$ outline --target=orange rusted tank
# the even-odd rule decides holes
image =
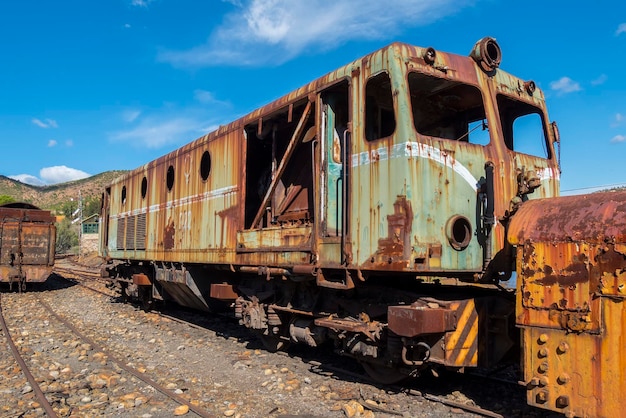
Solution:
[[[11,288],[14,284],[21,290],[25,288],[26,282],[42,282],[46,281],[52,270],[54,264],[56,235],[55,219],[50,212],[26,203],[11,203],[0,206],[0,282],[10,283]]]
[[[509,225],[509,242],[517,247],[517,324],[522,330],[523,369],[529,404],[561,412],[568,416],[611,417],[626,416],[621,400],[626,392],[626,362],[623,352],[626,332],[626,191],[597,193],[581,196],[572,196],[525,202]]]

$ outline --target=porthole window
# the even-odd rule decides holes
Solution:
[[[210,173],[211,167],[211,157],[209,151],[205,151],[202,156],[201,160],[200,169],[200,174],[203,181],[206,181]]]
[[[122,187],[121,198],[122,204],[125,204],[127,195],[126,185]]]
[[[144,176],[142,180],[141,187],[141,194],[142,198],[145,198],[147,193],[147,178]]]
[[[171,165],[170,165],[167,171],[166,180],[168,191],[171,191],[173,187],[174,183],[174,167]]]

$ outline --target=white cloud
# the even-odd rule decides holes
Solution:
[[[68,182],[85,178],[90,177],[90,174],[80,170],[74,169],[63,165],[61,166],[45,167],[40,170],[39,174],[39,178],[28,174],[11,175],[10,178],[14,179],[27,184],[38,186]]]
[[[231,102],[218,100],[212,92],[204,90],[198,89],[194,91],[194,99],[198,102],[205,105],[208,104],[220,106],[224,108],[232,108]]]
[[[591,81],[591,84],[594,86],[600,85],[605,83],[606,82],[608,78],[606,74],[602,74],[596,79]]]
[[[216,102],[216,100],[213,93],[212,92],[198,89],[194,91],[194,99],[201,103],[212,103]]]
[[[118,142],[130,142],[139,147],[145,147],[154,149],[173,144],[185,143],[196,138],[202,126],[206,126],[206,122],[200,122],[188,117],[177,117],[167,120],[156,117],[144,118],[136,127],[128,130],[116,132],[110,135],[110,140]]]
[[[67,147],[72,147],[74,145],[73,140],[69,139],[65,141],[66,148]]]
[[[623,33],[626,33],[626,23],[621,23],[618,27],[615,33],[616,36],[618,36]]]
[[[617,135],[613,137],[610,142],[613,143],[618,143],[625,142],[626,140],[626,136],[624,135]]]
[[[59,166],[47,167],[40,169],[40,177],[45,183],[49,184],[53,184],[66,182],[86,178],[91,175],[83,171],[71,168],[64,165]]]
[[[46,184],[43,181],[36,177],[28,174],[21,174],[17,175],[12,175],[8,176],[8,177],[26,184],[34,185],[35,186],[42,186]]]
[[[182,51],[162,51],[159,55],[159,60],[181,67],[202,67],[220,65],[243,65],[280,64],[302,53],[331,48],[351,40],[368,39],[389,39],[407,27],[424,26],[436,20],[455,13],[476,1],[470,0],[390,0],[382,2],[362,2],[356,6],[353,0],[311,0],[307,1],[279,0],[249,0],[231,1],[236,10],[225,17],[223,23],[212,32],[206,44]]]
[[[122,113],[122,118],[125,122],[130,123],[134,121],[140,116],[141,112],[140,110],[130,109],[126,110]]]
[[[124,28],[128,29],[131,28],[131,24],[126,23],[125,25],[124,23]]]
[[[134,6],[143,7],[147,7],[148,5],[154,1],[155,0],[131,0],[131,5]]]
[[[52,139],[48,141],[48,147],[53,147],[57,145],[57,141],[53,139]]]
[[[57,122],[55,120],[49,119],[45,119],[45,121],[43,121],[37,118],[35,118],[31,119],[32,123],[40,127],[45,129],[48,128],[57,128],[58,126]]]
[[[568,77],[564,76],[558,80],[550,83],[550,88],[555,91],[560,95],[573,92],[580,91],[581,89],[580,84]]]

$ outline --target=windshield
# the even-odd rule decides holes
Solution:
[[[505,144],[510,150],[547,159],[551,159],[551,152],[547,142],[546,137],[541,109],[527,103],[519,101],[507,96],[502,95],[498,95],[497,100],[503,132]]]
[[[484,145],[489,144],[489,135],[482,95],[479,89],[473,86],[449,80],[413,72],[408,77],[414,125],[418,133],[429,136]]]

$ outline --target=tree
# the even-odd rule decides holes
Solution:
[[[0,195],[0,205],[5,205],[3,204],[11,203],[15,202],[15,199],[12,197],[8,195]]]
[[[101,200],[99,197],[88,197],[83,200],[83,219],[87,218],[95,214],[100,214]]]
[[[67,217],[57,224],[56,252],[59,254],[66,253],[74,247],[78,246],[78,235],[73,226]]]

